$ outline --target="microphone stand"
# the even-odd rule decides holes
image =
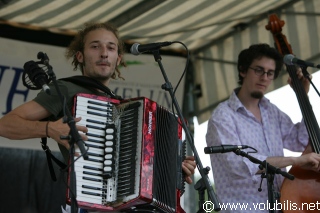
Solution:
[[[194,187],[198,192],[199,198],[198,205],[199,211],[198,209],[197,213],[204,213],[206,212],[203,207],[203,206],[205,202],[205,194],[206,186],[202,178],[200,178],[194,186]],[[208,168],[207,166],[204,170],[206,174],[208,174],[210,170],[209,166]]]
[[[238,149],[234,151],[234,153],[241,156],[246,157],[252,162],[258,164],[260,169],[265,169],[265,176],[267,179],[268,196],[268,200],[270,205],[268,206],[269,210],[269,213],[275,213],[276,211],[275,204],[277,199],[280,198],[280,193],[275,191],[274,188],[274,175],[277,174],[281,174],[282,176],[292,180],[294,179],[294,176],[284,171],[283,171],[279,168],[277,168],[266,162],[266,160],[262,161],[258,159],[251,156],[245,152],[244,152],[239,149]]]
[[[48,73],[49,77],[52,81],[57,91],[59,97],[60,97],[63,107],[63,111],[64,115],[63,119],[63,123],[67,123],[70,128],[70,130],[69,135],[65,136],[60,136],[60,139],[67,140],[69,141],[70,147],[69,151],[70,159],[70,184],[69,191],[71,202],[71,213],[76,213],[77,211],[77,203],[76,196],[77,198],[76,187],[76,177],[74,167],[74,159],[75,149],[74,145],[76,142],[78,146],[84,159],[87,160],[88,158],[87,150],[85,149],[84,144],[85,144],[80,135],[76,127],[76,123],[71,113],[66,104],[66,101],[59,88],[57,83],[55,74],[53,71],[52,67],[49,63],[49,59],[47,55],[45,53],[43,54],[38,53],[38,58],[40,59],[41,58],[42,63],[46,65],[48,69],[47,73]]]
[[[305,78],[307,78],[310,83],[313,87],[320,98],[320,94],[316,87],[310,78],[310,75],[307,70],[307,66],[300,66],[302,70],[302,72]]]
[[[174,95],[172,86],[168,79],[168,78],[164,69],[161,61],[162,59],[160,55],[159,49],[152,51],[155,60],[158,64],[164,78],[165,82],[162,86],[162,89],[168,91],[172,99],[174,105],[177,111],[178,116],[180,119],[182,126],[185,131],[187,139],[189,143],[194,154],[196,164],[203,181],[208,193],[208,197],[209,197],[214,206],[214,210],[216,211],[220,211],[221,209],[217,198],[213,190],[213,188],[210,182],[205,169],[204,169],[196,149],[194,145],[194,142],[190,132],[187,126],[183,117],[182,112],[176,99],[175,95]]]

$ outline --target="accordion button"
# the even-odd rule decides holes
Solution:
[[[104,137],[108,140],[110,140],[114,139],[114,136],[112,135],[106,135],[106,137]]]
[[[112,155],[110,154],[106,154],[105,157],[105,159],[112,159]]]
[[[106,141],[105,144],[107,146],[113,146],[113,141]]]
[[[104,171],[107,172],[111,172],[112,170],[112,168],[110,167],[104,167]]]
[[[105,150],[106,153],[112,153],[113,152],[113,148],[109,147],[106,147]]]
[[[110,160],[105,160],[104,163],[104,165],[112,165],[112,161]]]
[[[110,128],[108,128],[107,130],[106,128],[106,133],[109,134],[110,134],[114,133],[114,129]]]

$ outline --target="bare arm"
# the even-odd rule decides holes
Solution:
[[[37,103],[33,101],[30,101],[20,106],[7,114],[0,119],[0,135],[7,138],[19,140],[23,139],[36,138],[46,137],[46,122],[39,121],[49,116],[51,114],[47,110]]]
[[[46,109],[34,101],[30,101],[18,107],[7,114],[0,119],[0,136],[15,140],[21,140],[25,139],[46,137],[46,129],[47,121],[39,121],[46,118],[51,115]],[[50,122],[48,126],[48,135],[59,143],[63,145],[67,148],[69,148],[69,144],[67,140],[60,140],[60,136],[63,135],[65,136],[69,134],[70,130],[69,126],[61,121],[63,120],[61,119],[54,122]],[[87,127],[77,126],[78,131],[87,132]],[[81,120],[81,118],[76,118],[75,121],[77,122]]]
[[[310,144],[309,144],[306,149],[303,155],[302,155],[298,157],[269,157],[267,158],[267,162],[274,166],[279,168],[283,168],[289,166],[297,166],[302,168],[319,172],[320,168],[320,155],[316,153],[312,152],[312,150]]]

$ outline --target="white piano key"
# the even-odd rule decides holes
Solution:
[[[92,165],[80,163],[76,163],[78,164],[75,164],[75,171],[86,171],[101,172],[103,171],[101,171],[103,167],[100,167],[96,165]],[[85,168],[85,166],[87,167],[91,167],[89,168]]]
[[[89,157],[87,161],[93,160],[97,160],[102,161],[104,160],[104,157],[90,156],[89,154],[88,158]]]
[[[91,147],[89,147],[89,151],[87,152],[92,153],[98,154],[101,155],[105,154],[104,153],[104,149],[95,148]]]
[[[103,167],[103,163],[99,162],[95,162],[87,160],[82,159],[84,158],[79,158],[75,163],[75,165],[81,163],[83,163],[85,165],[91,165],[99,167],[97,168],[101,168]]]
[[[102,206],[103,202],[102,197],[100,198],[95,196],[83,194],[82,193],[77,191],[77,201],[79,201],[91,203],[96,204],[101,204]]]
[[[94,129],[89,127],[88,129],[88,133],[96,134],[97,135],[101,136],[105,136],[105,131],[104,130]]]
[[[105,139],[103,138],[96,137],[88,135],[87,138],[88,136],[88,142],[90,140],[101,141],[102,143],[105,142]]]

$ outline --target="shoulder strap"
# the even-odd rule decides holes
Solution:
[[[85,76],[73,76],[71,77],[70,77],[59,79],[60,80],[71,82],[88,88],[98,89],[106,93],[111,97],[116,99],[120,100],[124,99],[122,97],[117,95],[111,90],[106,86],[99,81],[89,77]]]
[[[47,145],[47,138],[43,137],[45,138],[41,138],[41,142],[42,148],[45,152],[46,153],[47,161],[51,177],[53,181],[55,181],[57,180],[53,167],[51,159],[58,165],[59,165],[61,169],[65,169],[67,166],[67,165],[56,158],[51,152],[51,151]]]

